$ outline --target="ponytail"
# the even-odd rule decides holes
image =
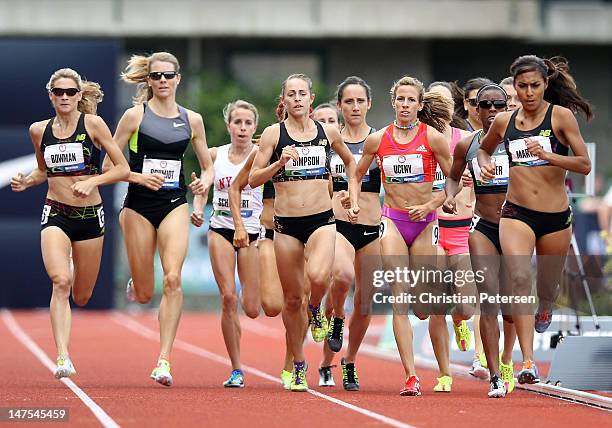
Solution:
[[[103,99],[104,94],[99,84],[95,82],[88,81],[84,80],[86,81],[82,81],[81,90],[82,95],[81,99],[78,103],[77,108],[80,112],[88,114],[97,114],[97,104],[101,102]]]
[[[444,96],[436,92],[425,92],[423,96],[423,109],[417,113],[418,119],[422,122],[433,127],[438,131],[442,133],[446,130],[447,123],[451,122],[452,116],[452,102]]]

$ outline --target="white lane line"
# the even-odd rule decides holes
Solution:
[[[22,344],[46,367],[53,373],[55,369],[55,364],[45,353],[29,336],[19,325],[9,310],[3,309],[1,313],[2,320],[8,329],[18,341]],[[85,404],[104,427],[113,428],[119,428],[120,426],[96,403],[82,390],[71,380],[63,377],[60,381],[70,388],[75,395]]]
[[[308,393],[336,404],[391,426],[399,428],[414,428],[413,426],[372,411],[365,409],[310,389],[309,388]],[[159,337],[157,332],[148,328],[139,322],[119,312],[114,312],[112,320],[120,325],[133,332],[148,339],[158,341]],[[176,338],[174,342],[174,347],[185,351],[214,361],[227,366],[231,368],[231,361],[227,358],[211,352],[203,348],[191,344]],[[272,382],[281,383],[280,379],[253,367],[242,364],[243,370],[257,376]]]

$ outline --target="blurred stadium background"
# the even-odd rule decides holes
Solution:
[[[256,104],[261,114],[259,132],[272,121],[281,81],[290,73],[304,72],[316,82],[317,104],[332,99],[335,86],[348,75],[361,75],[373,87],[373,105],[368,122],[378,128],[389,122],[392,112],[387,92],[394,80],[408,73],[426,83],[436,80],[464,80],[481,75],[498,81],[507,76],[509,65],[517,56],[532,53],[544,57],[563,54],[569,61],[580,90],[595,106],[596,117],[590,124],[580,123],[585,141],[597,143],[595,196],[577,197],[576,233],[581,251],[595,256],[587,266],[599,307],[610,307],[609,288],[602,273],[607,245],[600,232],[609,230],[612,194],[609,190],[612,173],[612,25],[612,1],[573,0],[285,0],[0,0],[0,57],[2,61],[4,102],[0,103],[0,229],[4,283],[0,290],[0,307],[48,307],[51,289],[40,258],[39,221],[46,185],[15,195],[6,184],[18,170],[28,174],[34,163],[27,130],[30,123],[53,115],[44,86],[53,70],[71,66],[85,78],[101,83],[106,96],[98,111],[112,129],[130,103],[135,88],[121,83],[118,77],[130,55],[169,51],[180,59],[183,77],[178,102],[204,115],[209,147],[229,142],[220,110],[228,102],[240,97]],[[104,189],[107,232],[102,267],[90,308],[125,307],[123,290],[129,274],[117,219],[126,186]],[[200,308],[216,304],[216,288],[208,261],[205,229],[192,229],[190,251],[183,272],[186,306]],[[584,193],[584,182],[577,177],[575,192]],[[190,166],[195,167],[193,153],[188,152]]]

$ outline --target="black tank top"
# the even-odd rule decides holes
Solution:
[[[319,122],[313,121],[317,128],[317,135],[312,140],[305,142],[299,142],[292,139],[288,133],[284,122],[280,122],[280,133],[278,143],[271,157],[271,163],[275,162],[280,158],[284,147],[294,145],[299,155],[299,159],[295,162],[291,160],[276,172],[272,179],[273,182],[279,182],[299,180],[320,179],[327,180],[329,175],[329,162],[330,144],[322,126]]]
[[[514,111],[509,121],[503,140],[508,157],[510,167],[517,166],[524,166],[531,167],[549,165],[548,161],[545,161],[533,156],[528,153],[523,139],[528,137],[538,140],[545,150],[557,154],[564,156],[568,156],[569,151],[568,147],[561,144],[553,131],[551,120],[554,105],[550,104],[545,115],[543,122],[537,127],[528,131],[517,130],[515,123],[517,114],[520,109]]]
[[[169,199],[177,198],[186,194],[183,166],[183,155],[192,138],[192,133],[187,112],[183,107],[178,106],[179,116],[174,118],[167,118],[156,115],[145,103],[142,121],[130,139],[129,144],[129,163],[131,171],[144,174],[155,173],[161,173],[165,178],[164,184],[157,192],[137,184],[130,182],[128,191],[133,194]]]
[[[483,130],[479,130],[473,137],[467,152],[465,158],[474,183],[474,190],[476,194],[499,193],[506,193],[509,179],[509,171],[508,160],[503,142],[497,146],[492,158],[495,162],[495,178],[487,182],[483,182],[480,176],[480,168],[477,159],[477,153],[480,147],[480,140],[483,134]]]
[[[332,175],[333,187],[333,191],[336,192],[344,190],[348,190],[348,179],[346,175],[345,166],[341,158],[332,150],[330,150],[331,159],[330,162],[330,170]],[[362,179],[361,190],[363,192],[380,193],[381,181],[381,174],[378,164],[375,159],[369,167],[368,171]],[[344,142],[354,156],[356,163],[358,163],[362,155],[365,140],[357,143]],[[376,131],[374,128],[370,128],[369,134]]]
[[[50,119],[45,128],[42,139],[40,149],[45,161],[47,173],[47,177],[95,175],[100,173],[101,167],[101,162],[100,149],[96,147],[86,130],[85,125],[85,114],[81,113],[78,120],[76,130],[69,138],[63,139],[58,139],[53,135],[52,128],[55,118]]]

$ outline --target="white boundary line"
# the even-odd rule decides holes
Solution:
[[[52,361],[45,353],[29,336],[19,325],[9,310],[2,309],[0,314],[4,323],[8,329],[19,342],[23,345],[47,368],[53,373],[56,366]],[[71,380],[63,377],[60,381],[66,385],[89,409],[105,428],[121,428],[97,403],[96,403],[81,389]]]
[[[399,428],[414,428],[413,426],[369,410],[354,405],[310,389],[308,389],[308,393],[346,408],[391,426]],[[141,323],[126,315],[118,312],[113,312],[112,320],[127,329],[135,333],[148,339],[158,341],[159,339],[158,333],[150,329]],[[173,347],[211,360],[227,366],[231,367],[231,361],[227,358],[211,352],[203,348],[191,344],[176,338]],[[279,378],[252,367],[242,364],[244,371],[249,372],[254,375],[275,383],[281,383]]]

